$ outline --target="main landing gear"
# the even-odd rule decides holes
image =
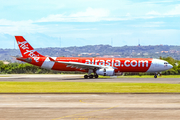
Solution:
[[[99,77],[97,74],[93,75],[92,74],[90,75],[84,75],[84,78],[86,79],[90,78],[88,79],[97,78]]]
[[[89,68],[88,75],[84,75],[85,80],[86,79],[90,78],[88,79],[98,78],[98,74],[96,74],[96,72],[94,70],[90,69]],[[93,74],[94,74],[94,75],[93,76]]]

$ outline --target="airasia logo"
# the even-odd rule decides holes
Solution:
[[[97,60],[91,59],[93,60],[86,60],[85,64],[99,65],[104,66],[120,67],[125,67],[123,66],[128,67],[149,67],[149,63],[148,60],[126,60],[123,62],[122,62],[119,60],[113,60],[115,59],[109,60]]]
[[[28,49],[29,49],[27,42],[28,41],[20,42],[18,40],[18,43],[19,47],[23,49],[23,50]]]
[[[40,56],[35,54],[35,50],[28,50],[31,48],[28,47],[29,45],[27,41],[21,42],[18,41],[18,43],[19,47],[23,49],[24,50],[26,51],[23,53],[24,55],[29,54],[27,55],[31,57],[35,57]]]

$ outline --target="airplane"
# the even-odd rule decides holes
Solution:
[[[148,58],[102,58],[82,57],[46,57],[37,52],[24,38],[23,36],[15,36],[18,45],[22,55],[22,57],[16,57],[16,59],[42,68],[54,70],[59,71],[78,71],[83,72],[89,74],[84,75],[84,79],[90,78],[90,79],[99,77],[99,75],[108,76],[113,76],[118,75],[124,72],[146,72],[155,73],[153,78],[157,78],[157,73],[163,71],[171,69],[173,66],[166,61],[158,59]]]

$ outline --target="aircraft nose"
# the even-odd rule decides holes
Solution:
[[[174,67],[170,64],[170,66],[169,64],[170,69]]]

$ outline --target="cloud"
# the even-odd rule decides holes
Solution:
[[[132,15],[129,13],[127,13],[126,16],[129,17]]]
[[[164,14],[167,15],[180,15],[180,4],[178,5],[172,10]]]
[[[13,21],[4,19],[0,19],[0,25],[5,25],[3,26],[7,25],[5,26],[18,25],[24,25],[33,23],[33,21],[32,20],[22,21]]]
[[[106,21],[106,25],[108,21],[121,21],[130,20],[130,22],[137,19],[150,19],[157,18],[170,17],[173,15],[180,15],[180,5],[176,5],[167,12],[162,13],[162,11],[160,12],[156,9],[150,11],[144,12],[140,14],[136,14],[130,11],[121,12],[123,13],[118,12],[118,14],[113,14],[113,10],[109,11],[111,10],[103,8],[98,8],[86,7],[86,9],[82,10],[78,10],[78,12],[72,12],[72,11],[68,13],[67,12],[59,14],[53,14],[49,15],[46,17],[37,18],[36,20],[32,20],[16,21],[4,19],[0,19],[0,33],[8,34],[13,35],[23,34],[30,33],[37,33],[53,34],[53,35],[57,33],[59,34],[60,29],[64,31],[67,30],[67,31],[71,30],[75,31],[82,30],[92,30],[96,31],[99,28],[95,27],[91,28],[91,26],[84,26],[83,27],[84,23],[81,28],[79,28],[74,24],[78,24],[77,23],[67,24],[60,24],[57,22],[80,22],[78,23],[85,22],[102,22]],[[162,27],[162,24],[144,24],[138,25],[138,23],[133,23],[136,25],[130,25],[128,26],[135,27],[153,27],[151,28],[158,27]]]
[[[147,23],[143,23],[132,25],[131,26],[131,27],[144,28],[155,28],[164,26],[165,22],[145,22]]]
[[[66,20],[66,16],[62,14],[58,14],[54,15],[49,15],[48,17],[44,17],[39,20],[36,21],[38,22],[52,22],[65,21]]]
[[[0,33],[14,35],[16,35],[28,33],[33,33],[37,32],[37,31],[41,33],[42,31],[47,30],[42,26],[40,26],[32,23],[34,22],[32,20],[22,21],[12,21],[4,19],[0,19]]]
[[[154,10],[147,13],[146,14],[147,19],[149,17],[155,18],[156,17],[165,17],[172,16],[176,16],[180,15],[180,4],[178,5],[177,5],[172,9],[167,12],[163,13],[158,13],[160,12],[154,11]]]
[[[105,17],[109,16],[109,11],[105,9],[97,8],[99,9],[95,9],[88,7],[90,8],[87,8],[85,12],[80,12],[73,14],[70,15],[70,17],[99,17],[97,18],[101,17]]]
[[[72,14],[68,15],[62,14],[49,15],[48,17],[42,18],[36,22],[95,22],[103,20],[106,20],[109,15],[110,12],[108,10],[99,8],[92,8],[91,7],[87,8],[84,12],[79,12]]]
[[[158,12],[154,11],[151,11],[146,14],[147,15],[162,15]]]

